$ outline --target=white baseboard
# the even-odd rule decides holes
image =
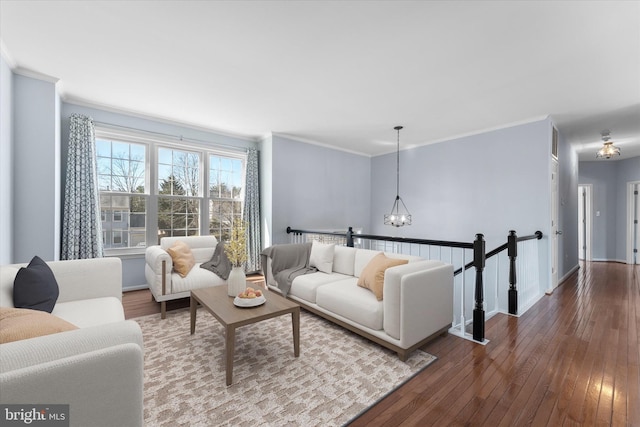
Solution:
[[[595,258],[591,260],[594,262],[615,262],[624,264],[628,264],[626,260],[608,259],[597,259]]]
[[[145,289],[148,289],[148,284],[143,284],[141,285],[135,285],[131,286],[123,287],[123,292],[133,291]]]
[[[577,264],[571,269],[560,279],[558,283],[559,285],[563,283],[565,281],[572,275],[580,268],[579,264]]]

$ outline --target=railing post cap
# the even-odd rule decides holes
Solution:
[[[291,232],[291,228],[289,225],[286,230],[287,234],[290,234]]]

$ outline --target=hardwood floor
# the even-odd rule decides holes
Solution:
[[[351,423],[352,427],[365,426],[465,425],[474,426],[571,426],[586,425],[640,426],[640,267],[614,263],[588,263],[549,296],[545,296],[520,318],[499,314],[486,322],[486,337],[491,341],[485,347],[451,335],[437,339],[422,348],[426,351],[439,357],[437,361]],[[123,301],[128,318],[159,311],[158,303],[152,302],[149,291],[126,292]],[[167,309],[175,309],[178,301]]]

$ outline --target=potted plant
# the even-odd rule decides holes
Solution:
[[[228,295],[235,297],[246,289],[246,276],[244,270],[244,264],[247,260],[246,245],[246,221],[235,221],[231,232],[231,236],[224,249],[227,257],[232,266],[232,269],[227,280],[228,286]]]

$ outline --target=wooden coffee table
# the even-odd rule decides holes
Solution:
[[[286,299],[276,293],[264,290],[263,293],[266,299],[265,303],[257,307],[247,308],[236,307],[233,303],[234,298],[227,295],[227,286],[217,286],[192,290],[190,298],[190,311],[191,335],[195,330],[197,305],[201,305],[219,321],[225,329],[226,337],[225,342],[226,364],[226,384],[231,386],[232,380],[233,364],[235,345],[235,330],[239,327],[290,313],[292,317],[294,356],[299,358],[299,342],[300,306],[294,302]]]

